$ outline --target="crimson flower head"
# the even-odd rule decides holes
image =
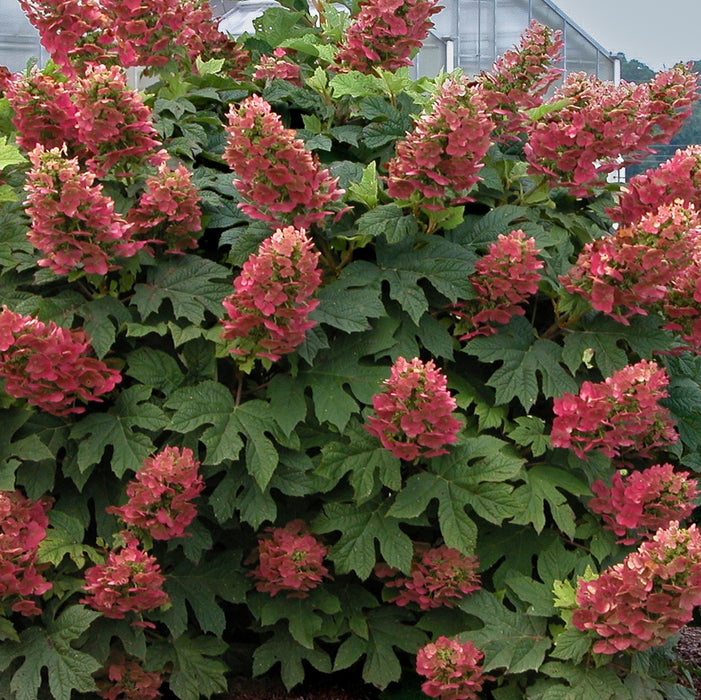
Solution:
[[[357,14],[346,31],[344,39],[340,45],[335,60],[339,67],[371,74],[378,68],[391,71],[411,64],[411,53],[420,47],[434,23],[429,18],[441,10],[436,0],[361,0]]]
[[[48,149],[74,145],[77,139],[76,122],[76,108],[71,98],[72,94],[69,83],[58,79],[55,74],[46,74],[35,70],[26,75],[18,74],[7,82],[5,96],[9,101],[13,111],[12,122],[18,132],[16,139],[18,144],[26,151],[30,151],[40,144]]]
[[[115,210],[114,201],[103,193],[102,185],[95,182],[96,174],[81,169],[77,158],[66,158],[58,148],[47,150],[38,145],[29,155],[32,165],[25,187],[28,194],[26,211],[32,222],[27,235],[29,242],[46,256],[38,260],[38,266],[49,268],[58,275],[81,269],[88,274],[106,275],[108,271],[119,268],[114,257],[133,257],[145,243],[133,240],[128,224]]]
[[[554,417],[551,434],[552,447],[570,448],[583,460],[587,452],[596,448],[606,456],[614,458],[629,453],[634,453],[639,457],[648,457],[656,447],[672,444],[678,439],[669,410],[658,403],[669,395],[666,389],[669,381],[666,371],[654,362],[644,360],[628,366],[599,383],[584,381],[578,395],[568,393],[553,400]]]
[[[616,86],[583,73],[570,73],[552,98],[554,108],[527,125],[528,139],[524,151],[532,171],[543,175],[556,185],[565,186],[573,196],[590,196],[595,188],[603,185],[607,174],[625,165],[641,160],[654,145],[667,142],[680,127],[696,98],[698,77],[687,67],[679,66],[669,71],[658,74],[652,82],[638,85],[624,81]]]
[[[328,574],[328,570],[323,562],[328,550],[309,532],[305,523],[301,520],[294,520],[279,528],[268,528],[265,535],[258,540],[258,546],[249,560],[257,561],[257,567],[247,574],[256,579],[255,586],[257,590],[274,596],[281,591],[289,597],[302,598],[307,597],[309,591],[317,587]]]
[[[287,227],[276,232],[263,242],[257,254],[250,255],[234,282],[235,292],[222,302],[229,318],[222,321],[222,338],[233,342],[231,352],[240,356],[243,363],[258,357],[276,361],[283,355],[293,352],[304,340],[306,331],[316,324],[307,318],[319,302],[312,298],[321,281],[321,272],[318,266],[319,253],[312,250],[312,243],[304,230]]]
[[[112,24],[100,0],[19,0],[21,7],[32,24],[39,32],[42,44],[65,75],[72,79],[84,71],[86,63],[117,63],[117,55],[109,49],[112,41]]]
[[[418,651],[416,658],[416,670],[418,674],[427,678],[420,688],[427,696],[444,700],[479,700],[483,684],[492,678],[483,674],[481,666],[484,654],[469,641],[465,642],[441,636],[434,642],[427,644]]]
[[[615,207],[611,207],[606,210],[607,215],[614,221],[620,224],[633,224],[638,221],[646,214],[652,213],[662,205],[668,205],[677,200],[682,200],[701,208],[701,145],[693,144],[682,150],[677,150],[672,158],[649,170],[633,177],[627,181]]]
[[[563,44],[562,33],[534,20],[522,35],[519,46],[506,52],[496,60],[491,71],[482,73],[476,78],[482,89],[482,96],[497,126],[495,130],[501,141],[515,140],[524,129],[528,118],[526,111],[542,104],[543,98],[549,87],[560,77],[562,71],[554,66],[560,60]]]
[[[169,60],[193,64],[199,55],[205,60],[214,57],[225,58],[224,70],[234,77],[242,77],[242,71],[249,61],[247,52],[220,32],[207,0],[101,0],[101,5],[112,23],[113,49],[119,57],[121,66],[136,66],[157,67],[165,65]]]
[[[127,87],[126,75],[118,65],[110,67],[94,64],[87,67],[85,77],[77,80],[73,99],[76,106],[76,127],[79,140],[89,153],[87,164],[100,178],[112,170],[118,175],[131,174],[131,170],[142,165],[144,161],[154,166],[160,165],[166,158],[151,118],[152,114],[150,108],[144,104],[139,94]]]
[[[200,198],[197,189],[192,182],[192,173],[181,163],[174,169],[170,169],[165,162],[159,166],[157,173],[148,177],[145,183],[145,190],[140,199],[138,205],[127,213],[126,218],[131,228],[132,235],[136,238],[148,237],[148,244],[156,243],[165,244],[168,248],[168,252],[180,252],[197,247],[198,237],[202,230],[202,214],[199,207]],[[147,245],[145,250],[150,251],[151,247]]]
[[[694,278],[701,260],[701,213],[691,204],[678,200],[669,204],[663,204],[645,215],[631,227],[619,227],[614,235],[605,236],[586,245],[572,269],[559,278],[566,290],[586,298],[594,308],[625,324],[633,315],[647,315],[651,310],[676,318],[675,309],[684,309],[689,301],[693,304],[694,290],[685,288],[688,277]],[[698,312],[692,311],[692,316],[698,317]],[[678,315],[688,316],[685,311]]]
[[[302,140],[296,137],[296,132],[284,126],[280,117],[271,110],[271,106],[259,95],[251,95],[238,106],[232,105],[228,114],[228,141],[223,158],[237,176],[233,183],[246,201],[238,206],[249,216],[281,226],[290,225],[300,228],[306,228],[337,212],[336,202],[345,192],[337,187],[338,178],[332,178],[328,169],[321,168],[317,156],[306,149]]]
[[[0,491],[0,600],[12,600],[12,610],[26,616],[40,613],[40,609],[31,597],[41,595],[52,588],[52,584],[46,581],[40,573],[41,567],[37,562],[37,551],[40,543],[45,537],[48,524],[47,512],[50,507],[50,502],[46,500],[32,501],[23,496],[19,491]]]
[[[605,527],[613,531],[626,544],[631,544],[641,537],[651,537],[658,529],[668,527],[671,522],[684,520],[694,511],[699,493],[697,481],[689,478],[689,473],[684,471],[676,472],[670,463],[654,465],[641,471],[633,471],[624,477],[618,470],[613,476],[610,487],[600,480],[595,481],[591,487],[595,495],[588,503],[588,507],[595,513],[601,516],[605,523]]]
[[[161,697],[160,688],[164,681],[160,672],[149,672],[144,669],[138,660],[123,658],[109,665],[108,672],[109,684],[102,684],[99,693],[104,700],[152,700]]]
[[[477,335],[490,335],[496,332],[493,324],[506,324],[514,315],[525,315],[523,304],[538,291],[538,287],[541,277],[539,270],[544,267],[543,261],[538,258],[538,252],[535,247],[535,238],[527,237],[521,229],[510,232],[508,235],[499,234],[497,241],[489,246],[488,251],[475,265],[475,272],[470,280],[477,294],[475,298],[461,304],[456,309],[456,315],[464,320],[458,324],[458,332],[469,331],[460,336],[460,340],[466,340]]]
[[[24,399],[48,413],[59,416],[85,412],[82,402],[101,401],[100,396],[111,391],[122,380],[118,370],[109,369],[103,361],[91,356],[90,338],[82,331],[65,329],[50,322],[46,324],[33,317],[20,315],[3,306],[0,310],[0,377],[5,378],[4,391],[12,397]]]
[[[425,363],[417,357],[409,361],[402,357],[398,357],[391,369],[391,377],[385,381],[386,388],[384,392],[373,397],[373,407],[377,416],[368,419],[365,429],[380,439],[382,445],[396,457],[408,461],[424,457],[434,457],[448,452],[446,445],[456,442],[461,423],[451,415],[457,403],[447,390],[447,379],[431,360]]]
[[[168,540],[187,535],[185,530],[198,513],[193,501],[206,486],[198,471],[200,465],[189,448],[167,447],[154,456],[146,459],[141,469],[127,486],[128,501],[123,507],[107,507],[107,512],[117,515],[129,526],[146,531],[154,540]]]
[[[404,576],[397,570],[385,564],[378,564],[373,571],[378,577],[391,579],[385,582],[386,588],[394,588],[399,590],[390,601],[401,607],[414,603],[424,610],[440,607],[454,607],[457,601],[480,588],[480,579],[477,573],[479,562],[475,557],[467,557],[457,550],[443,545],[433,548],[424,543],[416,543],[414,547],[414,555],[409,576]]]
[[[388,195],[399,200],[417,199],[424,208],[436,210],[471,200],[468,193],[479,180],[478,172],[483,166],[482,160],[491,145],[490,135],[494,127],[480,91],[465,78],[458,79],[450,78],[443,82],[430,108],[420,116],[404,140],[397,143],[396,156],[388,164]]]
[[[692,620],[695,607],[701,604],[701,536],[695,524],[684,530],[674,520],[667,528],[658,530],[652,539],[645,542],[621,562],[603,571],[598,578],[590,581],[579,579],[576,594],[578,608],[573,611],[572,622],[577,629],[594,631],[597,640],[592,647],[595,653],[612,655],[625,650],[642,651],[662,644]]]
[[[165,579],[155,558],[140,549],[138,539],[127,531],[119,533],[125,544],[117,551],[110,552],[105,563],[88,568],[85,573],[85,583],[82,588],[88,595],[79,601],[98,611],[108,618],[123,619],[130,611],[139,614],[163,606],[169,602],[169,596],[161,589]]]
[[[300,66],[297,64],[284,59],[289,50],[279,47],[274,50],[272,57],[271,55],[262,56],[252,76],[254,80],[268,81],[274,79],[280,79],[285,80],[301,87]]]

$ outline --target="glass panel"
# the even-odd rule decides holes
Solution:
[[[29,59],[35,57],[41,61],[46,59],[46,52],[42,49],[37,32],[26,17],[16,0],[1,0],[0,7],[2,14],[2,25],[0,29],[0,64],[7,66],[11,72],[15,72],[24,70]]]
[[[479,62],[479,7],[478,0],[458,0],[458,14],[459,18],[458,31],[458,45],[457,49],[458,63],[468,75],[474,75],[480,71]]]
[[[495,16],[495,4],[496,0],[479,0],[479,16],[478,20],[479,34],[479,70],[489,70],[492,66],[496,57]]]
[[[597,59],[599,52],[597,48],[568,23],[566,32],[567,52],[567,69],[568,73],[577,72],[584,72],[595,76],[597,72]]]
[[[614,70],[614,59],[599,52],[598,57],[599,58],[598,65],[598,76],[601,80],[614,81],[615,77]]]
[[[497,35],[496,48],[497,52],[497,56],[501,56],[507,51],[519,44],[521,35],[528,25],[529,21],[528,0],[497,0],[497,13],[496,17]]]
[[[435,77],[442,70],[446,70],[446,47],[444,42],[439,39],[431,32],[424,42],[422,47],[414,60],[414,70],[410,71],[415,75],[412,77]]]

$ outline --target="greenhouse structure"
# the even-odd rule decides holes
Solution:
[[[443,10],[433,18],[435,26],[415,60],[414,76],[434,76],[441,70],[450,71],[459,66],[468,74],[475,74],[490,68],[495,59],[517,43],[522,32],[532,19],[562,31],[564,39],[564,55],[561,67],[565,73],[583,71],[605,80],[619,81],[619,59],[605,49],[575,23],[550,0],[442,0]],[[0,0],[3,23],[0,29],[0,64],[6,65],[13,72],[23,70],[29,60],[36,59],[41,68],[47,59],[46,51],[41,47],[37,33],[25,17],[17,0]],[[221,28],[235,36],[253,29],[252,21],[268,7],[276,5],[275,0],[210,0],[214,15],[221,17]]]

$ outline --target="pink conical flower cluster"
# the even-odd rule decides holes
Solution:
[[[228,142],[223,157],[236,175],[234,183],[246,202],[238,205],[248,216],[282,226],[291,224],[299,228],[307,228],[314,223],[320,222],[335,211],[335,203],[344,193],[337,186],[338,178],[332,178],[328,169],[322,169],[315,154],[307,150],[295,131],[284,126],[280,117],[271,110],[271,106],[259,95],[251,95],[237,107],[232,105],[228,114]]]
[[[621,224],[633,224],[638,221],[645,215],[654,212],[662,205],[668,205],[677,200],[683,200],[697,207],[701,206],[701,145],[690,145],[685,149],[676,151],[674,156],[657,167],[629,179],[615,207],[611,207],[606,210],[609,217],[614,221]]]
[[[477,335],[490,335],[496,332],[493,324],[506,324],[513,316],[526,314],[523,305],[537,291],[541,276],[538,271],[544,267],[543,261],[539,259],[534,237],[526,238],[526,234],[520,229],[511,232],[507,235],[499,234],[497,241],[489,246],[488,251],[475,265],[475,272],[470,280],[476,292],[476,297],[461,304],[456,310],[456,315],[462,319],[456,329],[458,333],[463,333],[459,340],[465,340]]]
[[[181,163],[173,170],[164,163],[159,166],[157,173],[148,177],[145,182],[144,191],[137,206],[128,212],[126,218],[131,228],[132,235],[140,239],[147,238],[149,244],[154,243],[165,244],[169,252],[180,252],[198,247],[198,235],[202,230],[202,215],[199,205],[199,196],[197,188],[193,185],[191,172]],[[146,250],[151,252],[151,245],[145,245]]]
[[[200,465],[190,448],[166,447],[154,456],[147,458],[133,480],[128,483],[126,490],[128,501],[123,507],[107,507],[107,512],[117,515],[127,526],[144,531],[155,540],[167,540],[187,536],[185,530],[197,514],[197,508],[193,502],[206,486],[198,471]]]
[[[258,591],[274,596],[281,592],[285,593],[288,597],[303,598],[308,596],[308,592],[319,586],[323,579],[328,577],[328,569],[323,563],[328,550],[319,540],[309,533],[307,526],[302,520],[292,520],[283,527],[266,529],[267,534],[259,539],[257,547],[248,562],[257,562],[257,566],[248,574],[255,579],[255,586]]]
[[[131,174],[131,170],[142,165],[144,161],[155,167],[164,162],[167,156],[163,150],[151,118],[151,109],[145,105],[137,92],[128,88],[124,72],[118,66],[88,65],[85,77],[77,80],[73,98],[76,108],[76,127],[78,138],[89,154],[87,165],[100,178],[115,169],[118,175]]]
[[[628,323],[628,318],[637,314],[646,315],[650,310],[661,311],[676,281],[689,266],[696,267],[701,257],[701,215],[693,206],[680,201],[665,205],[646,215],[632,227],[619,228],[614,235],[606,236],[586,245],[573,268],[560,279],[565,289],[588,299],[594,309],[601,311],[623,323]]]
[[[160,688],[164,681],[160,673],[146,671],[138,660],[122,658],[110,664],[107,672],[110,684],[102,684],[99,693],[104,700],[152,700],[161,697]]]
[[[243,68],[250,62],[247,51],[219,31],[207,0],[75,0],[20,0],[20,4],[32,23],[39,31],[42,43],[64,74],[73,77],[84,74],[86,64],[97,63],[126,67],[137,66],[161,66],[173,59],[180,62],[185,58],[190,68],[196,57],[225,59],[225,68],[234,78],[243,78]]]
[[[416,672],[428,679],[421,684],[421,689],[427,696],[444,700],[479,700],[484,682],[492,679],[483,673],[481,665],[484,654],[469,641],[465,642],[443,636],[419,649],[416,658]]]
[[[276,361],[283,355],[293,352],[303,342],[307,330],[316,324],[307,317],[319,302],[312,298],[321,281],[321,271],[318,266],[319,253],[312,250],[313,245],[304,230],[287,227],[276,232],[263,242],[257,254],[250,255],[234,282],[235,292],[222,302],[229,318],[222,321],[222,339],[234,341],[230,351],[240,356],[245,361],[258,357]]]
[[[606,527],[614,532],[626,544],[631,544],[641,538],[652,536],[658,529],[668,527],[672,521],[680,521],[690,516],[696,506],[695,502],[699,494],[698,483],[685,471],[677,472],[670,463],[654,465],[641,471],[632,471],[624,477],[619,470],[614,473],[610,487],[601,480],[597,480],[590,486],[595,495],[588,503],[588,507],[603,519]]]
[[[37,562],[37,551],[40,543],[45,537],[49,521],[46,514],[50,507],[50,502],[45,500],[32,501],[23,496],[19,491],[0,491],[0,600],[12,601],[11,610],[27,616],[41,613],[32,597],[41,595],[52,588],[52,584],[46,581],[40,573],[41,567]]]
[[[621,562],[603,571],[599,577],[591,581],[579,580],[576,595],[578,608],[573,611],[572,623],[580,630],[593,630],[599,638],[592,647],[595,653],[612,655],[625,650],[641,651],[662,644],[693,619],[695,607],[701,604],[701,534],[694,524],[687,529],[680,529],[677,522],[671,522],[668,528],[658,530],[652,540],[645,542]]]
[[[13,111],[12,122],[17,130],[17,142],[27,153],[40,144],[49,149],[63,147],[65,143],[71,148],[75,147],[78,138],[76,126],[76,107],[72,99],[72,83],[58,78],[55,74],[41,73],[35,70],[26,75],[17,75],[8,81],[5,96],[9,101]]]
[[[169,596],[161,589],[165,579],[155,558],[142,550],[138,539],[126,530],[119,533],[124,543],[122,547],[109,553],[105,564],[99,564],[86,569],[83,589],[88,595],[79,601],[100,612],[107,618],[122,619],[130,612],[138,614],[161,607],[169,602]]]
[[[31,220],[31,227],[27,235],[31,244],[45,255],[37,264],[51,269],[58,275],[82,268],[86,273],[104,275],[111,269],[117,269],[114,257],[133,257],[144,244],[133,240],[128,224],[115,210],[114,201],[103,193],[102,185],[95,183],[95,174],[81,169],[77,158],[68,159],[56,148],[47,151],[40,145],[29,154],[32,165],[25,187],[28,194],[26,211]]]
[[[101,401],[100,396],[109,392],[122,380],[118,370],[109,369],[103,361],[91,356],[91,347],[89,337],[81,330],[70,330],[57,326],[52,322],[46,324],[30,316],[22,316],[3,306],[0,312],[0,377],[5,378],[4,391],[12,397],[24,399],[48,413],[59,416],[84,412],[83,402]]]
[[[440,91],[429,109],[420,116],[412,131],[408,133],[405,140],[397,143],[397,156],[388,163],[388,194],[395,199],[403,200],[418,199],[426,209],[439,209],[471,200],[468,193],[479,180],[479,171],[483,166],[482,160],[491,145],[490,135],[494,127],[480,91],[465,78],[459,79],[449,78],[442,83]]]
[[[482,90],[482,96],[493,120],[497,125],[495,133],[499,135],[499,140],[512,140],[518,138],[518,134],[523,131],[528,120],[527,111],[540,105],[547,90],[560,76],[562,71],[554,66],[560,59],[563,43],[562,32],[553,30],[549,27],[533,20],[521,37],[519,46],[504,53],[495,63],[491,71],[481,73],[477,78]]]
[[[19,0],[21,6],[30,21],[40,34],[42,44],[65,75],[72,78],[81,73],[86,63],[116,64],[118,57],[109,49],[112,42],[110,20],[97,0]]]
[[[343,68],[355,70],[368,74],[374,73],[375,69],[394,71],[401,67],[410,65],[412,52],[421,46],[433,24],[429,18],[442,9],[436,5],[439,0],[361,0],[358,11],[347,30],[335,58],[336,63]]]
[[[551,443],[553,447],[571,448],[582,460],[590,450],[600,450],[604,455],[614,458],[631,453],[641,458],[648,457],[655,448],[673,444],[678,438],[668,409],[660,405],[659,401],[669,396],[666,390],[669,381],[666,371],[654,362],[642,360],[636,364],[625,367],[599,383],[583,382],[577,395],[568,393],[553,400],[554,417],[551,434]]]
[[[553,105],[565,99],[565,106],[553,109],[528,126],[528,139],[524,151],[532,171],[544,175],[557,185],[566,187],[573,196],[589,196],[595,187],[603,185],[607,174],[646,155],[655,144],[666,143],[679,128],[689,114],[696,96],[698,76],[687,67],[679,66],[664,73],[659,73],[651,83],[634,84],[623,81],[616,86],[583,73],[571,73],[552,98]]]
[[[384,447],[396,457],[407,461],[438,456],[447,453],[446,445],[456,442],[462,424],[451,414],[457,403],[447,390],[447,379],[430,359],[425,363],[417,357],[409,361],[402,357],[398,357],[391,369],[391,377],[385,381],[385,391],[373,397],[373,407],[377,416],[369,418],[365,428],[379,439]]]
[[[252,76],[254,80],[268,81],[274,79],[280,79],[285,80],[301,87],[300,69],[299,65],[285,59],[290,50],[279,47],[273,51],[273,56],[267,55],[262,56]]]
[[[685,349],[699,353],[701,345],[701,214],[690,204],[678,200],[646,214],[633,226],[619,228],[614,235],[604,237],[586,245],[573,268],[560,279],[565,289],[586,298],[594,308],[625,324],[631,316],[656,313],[666,320],[664,328],[678,334],[688,345]]]
[[[477,570],[480,562],[474,557],[467,557],[457,550],[443,545],[432,548],[426,543],[414,543],[414,555],[409,576],[403,576],[400,571],[385,564],[378,564],[373,571],[381,579],[391,579],[385,582],[386,589],[397,589],[397,593],[390,601],[401,607],[415,602],[422,611],[440,607],[454,607],[459,600],[480,588],[480,580]]]

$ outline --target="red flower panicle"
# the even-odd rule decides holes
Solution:
[[[301,87],[300,69],[299,65],[286,60],[284,57],[288,54],[288,50],[280,47],[274,49],[273,56],[262,56],[259,63],[252,76],[254,80],[259,80],[266,81],[274,79],[280,79],[285,80]]]
[[[72,79],[82,73],[86,63],[116,63],[117,55],[111,52],[110,45],[113,41],[111,20],[105,12],[99,0],[19,0],[22,8],[30,21],[40,34],[42,44],[65,75]]]
[[[232,352],[247,360],[258,357],[276,361],[283,355],[293,352],[304,340],[306,331],[316,324],[308,319],[309,313],[320,303],[312,297],[321,282],[321,272],[318,266],[319,254],[312,250],[312,243],[303,229],[288,227],[278,230],[262,244],[257,254],[250,255],[234,282],[235,292],[222,302],[229,318],[222,321],[222,339],[233,341]]]
[[[299,228],[308,228],[311,224],[319,222],[335,212],[334,204],[345,192],[337,187],[338,178],[332,178],[328,169],[321,169],[317,156],[306,149],[303,142],[295,136],[295,131],[284,126],[280,117],[271,110],[271,106],[257,94],[246,98],[238,107],[232,105],[228,115],[228,143],[223,157],[236,175],[234,183],[247,202],[238,205],[250,217],[284,226],[291,224]]]
[[[113,258],[134,256],[145,243],[132,240],[128,224],[115,210],[113,200],[104,194],[101,183],[95,184],[95,173],[81,171],[77,158],[68,159],[56,148],[47,151],[40,145],[29,154],[32,165],[25,188],[28,193],[26,211],[31,219],[31,227],[27,235],[31,244],[46,256],[38,261],[39,266],[48,267],[58,275],[83,268],[86,273],[104,275],[110,270],[119,268]]]
[[[163,606],[169,602],[169,596],[161,589],[165,579],[160,571],[160,567],[156,559],[139,548],[139,540],[126,530],[120,533],[125,545],[118,551],[109,552],[106,563],[88,568],[85,573],[85,584],[82,589],[89,595],[79,601],[98,611],[108,618],[123,619],[130,611],[139,614]]]
[[[666,372],[655,363],[643,360],[634,365],[626,366],[601,383],[583,382],[578,395],[568,394],[554,399],[553,408],[555,414],[551,434],[551,443],[553,447],[571,448],[580,458],[585,458],[586,453],[596,448],[612,459],[633,451],[638,457],[647,457],[657,447],[675,443],[677,436],[668,409],[659,405],[659,401],[669,396],[665,388],[669,382]]]
[[[137,92],[128,88],[124,72],[117,66],[89,65],[85,77],[77,81],[73,100],[77,108],[76,120],[78,138],[91,156],[86,163],[100,178],[113,170],[118,175],[130,174],[132,169],[143,165],[144,161],[155,167],[164,162],[167,154],[163,151],[151,118],[151,109],[145,105]]]
[[[610,488],[601,480],[595,481],[591,487],[595,495],[588,503],[588,507],[603,519],[606,527],[614,532],[626,544],[631,544],[643,537],[649,537],[660,528],[667,528],[672,521],[680,521],[690,516],[696,506],[695,501],[699,494],[696,480],[688,478],[690,473],[684,471],[676,472],[671,464],[666,463],[652,466],[641,471],[633,471],[625,477],[617,470],[613,476]]]
[[[687,529],[680,529],[677,522],[671,522],[668,528],[658,530],[653,539],[644,543],[621,562],[603,571],[599,577],[591,581],[579,580],[576,596],[578,608],[573,611],[572,623],[580,630],[593,630],[599,638],[593,645],[593,652],[612,655],[625,650],[640,651],[663,644],[693,618],[694,608],[701,603],[701,535],[694,524]]]
[[[172,59],[181,62],[186,58],[190,69],[196,57],[225,59],[224,70],[235,78],[242,78],[244,69],[249,61],[248,53],[241,46],[219,31],[207,0],[65,0],[20,0],[23,9],[40,34],[42,43],[65,74],[70,77],[84,74],[87,63],[101,63],[106,65],[159,67]]]
[[[241,72],[249,60],[247,52],[219,31],[207,0],[105,0],[100,1],[111,21],[114,46],[122,66],[163,66],[170,60],[182,61],[185,56],[190,64],[200,55],[205,59],[215,56],[226,59],[225,70],[235,77],[243,77]]]
[[[698,77],[686,67],[679,66],[671,70],[657,75],[654,81],[638,85],[623,81],[616,86],[583,73],[570,73],[552,98],[553,103],[564,100],[565,106],[552,110],[528,125],[528,140],[524,150],[532,171],[543,174],[557,185],[564,186],[575,196],[589,196],[595,187],[603,185],[607,174],[625,165],[642,159],[655,144],[666,143],[679,128],[690,112],[696,93]]]
[[[53,74],[41,73],[35,70],[28,75],[17,75],[8,83],[5,95],[8,99],[13,110],[12,122],[18,131],[17,142],[25,151],[32,151],[38,144],[48,148],[61,148],[65,143],[69,146],[75,145],[77,137],[76,124],[76,108],[71,99],[72,92],[68,83],[59,79]]]
[[[163,678],[159,672],[147,672],[137,660],[123,658],[109,666],[108,671],[109,685],[101,683],[100,696],[105,700],[152,700],[161,697],[160,688],[163,683]]]
[[[538,284],[541,278],[539,271],[545,266],[538,256],[534,237],[527,238],[523,230],[514,230],[507,235],[499,234],[497,241],[489,246],[488,251],[475,265],[475,273],[470,280],[476,292],[475,298],[461,304],[456,310],[456,315],[462,319],[456,328],[459,333],[468,332],[461,335],[460,340],[466,340],[477,335],[490,335],[496,332],[493,324],[506,324],[514,315],[525,315],[523,304],[538,291]]]
[[[416,193],[426,209],[439,209],[471,200],[468,193],[480,179],[478,173],[483,165],[482,160],[491,145],[490,135],[494,126],[483,100],[480,89],[470,84],[467,78],[457,79],[449,78],[442,83],[440,90],[429,111],[420,116],[412,131],[407,134],[406,140],[397,143],[396,156],[388,165],[388,194],[395,199],[408,200]]]
[[[669,304],[671,291],[680,288],[679,282],[691,265],[695,272],[701,257],[701,214],[691,205],[681,201],[676,201],[671,204],[662,206],[647,215],[630,228],[619,228],[614,235],[606,236],[586,245],[573,269],[559,278],[565,289],[588,299],[593,308],[606,314],[625,324],[631,316],[638,314],[645,315],[650,311],[663,311],[668,306],[684,305],[684,298],[678,298],[675,303]]]
[[[479,700],[484,681],[492,679],[482,673],[481,662],[485,655],[469,641],[465,642],[441,636],[433,642],[426,645],[418,651],[416,658],[416,672],[428,679],[422,683],[421,689],[427,696],[444,700]]]
[[[518,138],[518,133],[524,131],[528,117],[525,112],[542,104],[543,98],[548,89],[561,75],[562,71],[554,66],[560,59],[563,43],[561,30],[554,31],[549,27],[533,20],[521,37],[520,45],[516,48],[505,52],[495,63],[491,71],[480,74],[477,79],[482,89],[482,96],[493,120],[497,125],[495,132],[499,134],[499,140],[512,140]]]
[[[307,597],[309,591],[317,587],[328,575],[328,571],[323,562],[328,550],[309,532],[305,523],[301,520],[295,520],[280,528],[267,528],[267,534],[258,540],[258,547],[250,559],[259,563],[248,575],[256,579],[255,586],[258,591],[267,593],[274,596],[282,591],[289,597],[301,598]]]
[[[411,55],[414,50],[420,48],[433,24],[429,18],[441,10],[436,0],[361,0],[358,11],[347,30],[343,42],[339,47],[335,60],[340,67],[372,75],[377,68],[392,71],[411,64]]]
[[[193,185],[191,172],[181,163],[173,170],[164,163],[159,166],[157,174],[148,177],[145,183],[145,190],[140,199],[137,207],[130,210],[126,217],[135,238],[147,237],[149,244],[154,243],[165,244],[170,252],[180,252],[197,247],[198,236],[202,231],[202,216],[199,206],[199,196],[197,188]],[[150,251],[150,245],[146,245],[146,250]]]
[[[48,519],[46,513],[50,507],[50,502],[43,500],[34,502],[26,498],[18,491],[0,491],[0,599],[13,601],[11,610],[27,616],[40,613],[40,609],[30,597],[41,595],[52,588],[52,584],[46,581],[40,573],[41,566],[37,565],[37,551],[40,543],[45,538]]]
[[[448,452],[446,445],[456,442],[461,423],[451,415],[457,403],[447,390],[447,379],[436,367],[432,359],[425,363],[417,357],[409,361],[399,356],[392,367],[390,378],[385,381],[386,388],[384,392],[373,397],[373,407],[377,417],[370,417],[365,427],[372,434],[379,438],[383,446],[395,456],[406,461],[437,456]]]
[[[477,571],[479,564],[475,557],[467,557],[457,550],[443,545],[433,548],[424,543],[415,543],[414,555],[409,576],[404,576],[396,569],[384,564],[378,564],[374,570],[378,577],[392,579],[384,583],[386,587],[398,589],[397,595],[389,601],[403,607],[414,602],[423,610],[441,607],[454,607],[457,601],[480,588],[480,580]]]
[[[683,200],[697,207],[701,206],[701,145],[691,145],[683,150],[677,150],[674,156],[657,167],[635,176],[628,180],[616,206],[606,210],[609,217],[614,221],[621,224],[632,224],[640,220],[644,215],[655,211],[662,205],[667,205],[677,200]]]
[[[4,391],[11,397],[24,399],[48,413],[59,416],[85,412],[81,402],[101,401],[100,396],[111,391],[122,379],[118,370],[109,369],[101,360],[91,356],[90,340],[83,331],[65,329],[50,322],[46,324],[30,316],[22,316],[3,306],[0,312],[0,377],[5,378]]]
[[[200,465],[189,448],[166,447],[156,455],[145,460],[141,469],[127,486],[126,492],[129,500],[123,507],[107,507],[107,512],[119,516],[126,525],[146,531],[154,540],[168,540],[188,535],[185,530],[198,513],[193,501],[206,486],[198,471]]]

